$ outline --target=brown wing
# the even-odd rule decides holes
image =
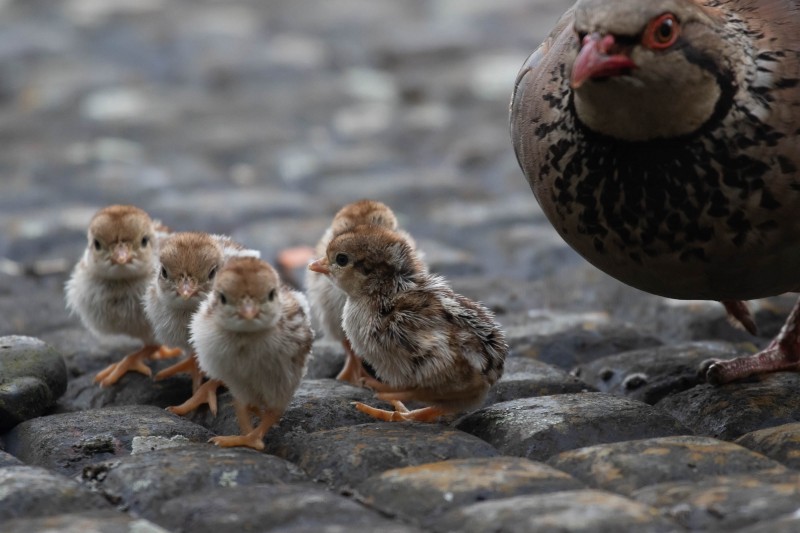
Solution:
[[[556,116],[554,99],[566,98],[564,81],[567,74],[566,56],[577,52],[576,46],[577,38],[573,35],[574,6],[562,16],[549,36],[526,60],[517,76],[510,106],[510,132],[517,160],[524,171],[539,168],[535,163],[539,158],[536,139],[534,133],[537,127],[551,123]],[[532,187],[536,176],[525,175]]]

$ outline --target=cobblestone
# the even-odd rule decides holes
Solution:
[[[707,357],[730,358],[762,348],[776,334],[797,297],[794,293],[749,303],[760,331],[756,337],[730,324],[718,302],[676,301],[642,293],[603,275],[563,243],[534,200],[512,153],[507,128],[508,100],[518,68],[573,0],[408,0],[402,3],[355,0],[260,1],[256,0],[0,0],[0,335],[39,338],[59,355],[58,379],[50,381],[39,405],[25,401],[29,413],[0,424],[0,529],[13,533],[55,530],[73,532],[274,530],[283,532],[542,531],[598,532],[707,530],[788,532],[798,530],[800,405],[797,373],[787,372],[718,387],[697,382],[696,365]],[[229,393],[221,391],[216,417],[204,406],[182,419],[162,410],[187,399],[191,384],[185,375],[158,382],[133,373],[106,390],[92,384],[95,373],[138,347],[128,339],[94,339],[64,307],[63,283],[86,245],[85,227],[96,209],[115,202],[139,205],[173,229],[227,233],[273,262],[284,247],[313,246],[342,204],[368,196],[389,204],[425,253],[432,270],[447,277],[456,291],[486,304],[506,331],[510,347],[505,374],[490,392],[482,409],[434,425],[379,423],[353,408],[352,401],[384,406],[368,390],[334,381],[344,358],[342,346],[319,337],[306,377],[284,415],[265,437],[266,453],[217,449],[205,441],[212,435],[239,432]],[[287,282],[303,288],[304,268],[281,273]],[[0,393],[10,374],[1,370]]]

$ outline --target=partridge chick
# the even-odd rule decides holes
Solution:
[[[800,3],[790,0],[580,0],[565,14],[545,42],[528,58],[517,78],[511,104],[511,134],[517,158],[542,209],[561,236],[592,264],[614,277],[641,290],[672,298],[718,300],[751,332],[756,328],[743,301],[800,289],[800,96]],[[800,360],[800,303],[792,312],[783,331],[767,349],[751,357],[713,364],[708,370],[707,380],[720,384],[755,373],[798,367]]]
[[[371,381],[371,377],[363,367],[361,359],[354,351],[342,328],[342,317],[347,295],[332,282],[330,278],[309,270],[306,277],[307,292],[312,312],[325,335],[340,342],[344,348],[346,356],[345,364],[336,379],[360,385],[365,381]],[[350,230],[359,225],[370,224],[396,231],[398,225],[396,217],[388,206],[378,201],[364,199],[345,206],[335,215],[331,224],[326,230],[316,247],[316,257],[323,257],[331,240],[342,233]],[[413,248],[414,242],[410,235],[403,233]]]
[[[206,298],[191,323],[191,339],[196,351],[200,366],[211,378],[222,381],[231,391],[241,432],[241,436],[220,436],[210,441],[221,447],[244,446],[260,450],[264,448],[263,437],[271,426],[279,420],[305,373],[313,338],[307,301],[303,295],[282,285],[275,270],[268,264],[255,258],[233,258],[217,274],[212,291]],[[250,422],[251,412],[260,416],[260,424],[254,429]]]
[[[164,234],[157,232],[158,226],[142,209],[127,205],[112,205],[98,211],[91,220],[87,232],[88,244],[82,258],[76,265],[65,287],[66,308],[79,316],[84,326],[98,336],[109,335],[125,335],[143,341],[143,348],[110,365],[96,375],[95,380],[102,386],[109,386],[115,383],[127,372],[134,371],[150,376],[152,371],[144,362],[161,350],[142,306],[142,298],[152,278],[157,258],[158,239]],[[164,356],[177,354],[164,349]]]
[[[203,403],[208,403],[212,412],[216,414],[216,389],[221,385],[217,382],[209,382],[200,389],[202,378],[189,338],[189,327],[192,317],[211,288],[217,272],[228,258],[238,256],[251,256],[258,257],[259,253],[253,250],[248,250],[228,237],[194,232],[183,232],[170,235],[162,240],[156,272],[144,298],[144,304],[146,315],[153,327],[156,339],[163,343],[182,348],[189,356],[182,361],[158,373],[155,379],[160,380],[181,372],[187,372],[192,376],[194,396],[183,405],[167,408],[177,414],[185,414]]]
[[[440,277],[428,273],[405,237],[395,232],[375,226],[358,226],[351,231],[343,233],[331,241],[324,256],[308,266],[311,270],[327,275],[348,295],[343,314],[343,328],[355,351],[372,365],[383,384],[376,387],[376,397],[394,404],[395,412],[373,408],[361,403],[355,404],[359,410],[385,421],[411,420],[433,421],[443,415],[460,412],[480,406],[490,387],[501,377],[508,348],[503,331],[486,308],[452,291]],[[410,412],[402,404],[406,401],[419,401],[430,405]]]

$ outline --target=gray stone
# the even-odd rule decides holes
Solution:
[[[435,531],[474,533],[489,531],[501,531],[511,533],[543,532],[556,531],[570,533],[610,533],[622,531],[651,532],[672,532],[679,529],[676,524],[662,518],[656,509],[611,493],[591,490],[557,492],[550,494],[515,497],[479,503],[452,511],[432,526]]]
[[[769,470],[778,471],[783,468],[779,463],[734,444],[705,437],[675,436],[598,445],[564,452],[549,458],[548,464],[571,475],[593,487],[627,495],[640,488],[650,485],[675,481],[693,481],[716,475],[727,475],[758,472]]]
[[[800,428],[800,423],[791,423],[763,429],[748,433],[738,438],[735,443],[765,455],[795,470],[800,470]]]
[[[777,533],[795,533],[800,530],[800,514],[796,511],[774,520],[769,519],[758,522],[752,526],[735,530],[739,533],[760,533],[764,532]]]
[[[312,357],[308,362],[305,380],[326,379],[334,379],[342,369],[345,361],[345,354],[341,343],[335,341],[323,340],[316,340],[312,347]]]
[[[711,358],[725,360],[749,353],[745,347],[720,342],[695,342],[683,344],[654,347],[607,356],[577,367],[575,373],[584,381],[600,391],[625,396],[651,404],[654,404],[667,395],[689,389],[706,381],[697,374],[700,363]]]
[[[783,372],[763,375],[746,381],[731,383],[718,387],[710,385],[699,385],[689,390],[666,397],[655,405],[682,422],[696,434],[714,437],[724,440],[732,440],[746,433],[765,428],[800,421],[800,397],[796,392],[800,386],[800,374],[793,372]]]
[[[494,403],[529,397],[581,392],[594,389],[579,379],[552,365],[533,359],[518,357],[511,357],[505,360],[504,372],[501,378],[489,391],[486,401],[486,405]]]
[[[71,533],[168,533],[168,531],[143,518],[134,518],[121,512],[108,510],[78,513],[61,514],[45,517],[36,517],[21,519],[14,519],[3,523],[3,533],[19,533],[48,532]]]
[[[544,460],[553,455],[564,451],[592,445],[626,440],[684,434],[689,432],[683,425],[665,413],[643,403],[602,393],[580,393],[530,398],[498,403],[461,418],[456,428],[484,439],[504,454],[521,456],[536,460]]]
[[[362,502],[381,511],[424,526],[430,526],[437,517],[450,510],[478,502],[527,494],[539,494],[584,488],[581,483],[568,475],[545,465],[522,458],[506,457],[456,459],[389,470],[369,478],[358,486],[357,494]]]
[[[610,320],[606,313],[567,313],[544,311],[530,311],[521,323],[506,326],[507,339],[513,355],[531,358],[568,370],[579,364],[583,364],[605,356],[631,350],[656,346],[661,342],[653,336],[642,333],[641,329],[631,325]]]
[[[452,459],[490,457],[497,455],[497,451],[484,441],[462,432],[435,424],[407,423],[374,423],[314,432],[295,439],[288,451],[287,458],[305,470],[313,479],[334,487],[354,487],[368,477],[390,469]]]
[[[386,531],[402,533],[414,530],[393,524],[375,512],[371,511],[348,499],[311,486],[271,485],[253,485],[211,490],[169,500],[162,505],[160,516],[153,521],[175,532],[214,533],[221,531],[336,531],[331,526],[343,526],[348,531]]]
[[[109,500],[141,516],[154,518],[164,501],[195,492],[205,492],[215,488],[247,486],[257,484],[280,484],[301,482],[307,480],[305,474],[296,466],[282,459],[246,448],[218,448],[210,444],[199,444],[175,448],[168,448],[93,464],[84,468],[83,479],[91,484]]]
[[[112,506],[101,495],[93,492],[75,481],[42,468],[29,466],[7,466],[0,469],[0,521],[4,522],[13,518],[28,517],[38,517],[85,510],[110,508]]]
[[[53,415],[30,420],[18,425],[5,435],[6,450],[28,464],[43,466],[64,474],[73,475],[79,472],[88,464],[130,454],[135,436],[159,436],[170,437],[181,435],[194,442],[205,442],[211,435],[206,429],[154,406],[122,406]]]
[[[64,361],[56,350],[42,341],[31,337],[15,336],[0,337],[0,433],[21,422],[43,414],[54,405],[57,400],[65,391],[67,383],[67,373]]]
[[[657,508],[666,516],[690,530],[730,530],[773,519],[778,516],[796,511],[800,500],[800,474],[782,469],[775,472],[761,472],[742,475],[713,477],[697,480],[654,485],[634,492],[632,496],[635,500]],[[772,531],[766,528],[761,531]]]
[[[0,468],[8,466],[16,466],[24,464],[16,458],[10,454],[0,450]]]

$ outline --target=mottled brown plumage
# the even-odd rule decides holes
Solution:
[[[752,330],[749,314],[739,301],[800,289],[800,135],[800,3],[788,0],[580,0],[562,18],[546,41],[529,57],[518,76],[511,104],[511,134],[518,160],[544,212],[564,239],[595,266],[638,289],[673,298],[721,300],[735,317]],[[708,378],[724,382],[755,372],[796,366],[800,356],[796,323],[789,326],[766,352],[748,360],[712,365]]]
[[[453,292],[440,277],[429,274],[404,236],[392,231],[372,225],[363,225],[335,237],[328,246],[325,257],[309,265],[311,269],[328,275],[348,296],[343,315],[343,328],[354,349],[374,368],[381,383],[374,383],[377,398],[392,402],[396,409],[393,413],[358,404],[360,410],[384,420],[412,420],[431,421],[445,414],[455,413],[480,406],[490,388],[502,375],[507,348],[503,332],[490,311],[479,304]],[[408,412],[401,402],[414,400],[426,403],[429,407]]]

